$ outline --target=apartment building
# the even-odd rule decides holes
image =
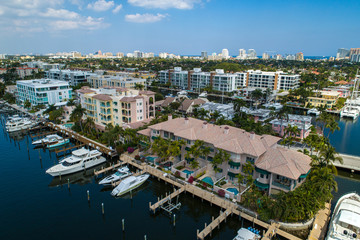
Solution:
[[[115,87],[110,87],[97,89],[84,87],[77,91],[81,104],[86,110],[86,116],[94,119],[95,123],[104,129],[107,124],[123,126],[125,124],[129,124],[146,120],[155,117],[155,93],[150,91],[141,91],[130,89]]]
[[[265,72],[258,70],[250,70],[245,72],[229,73],[224,73],[224,70],[218,69],[212,72],[205,72],[201,71],[201,68],[195,68],[189,71],[182,70],[182,67],[176,67],[171,70],[165,70],[159,71],[159,79],[160,83],[165,84],[169,83],[174,86],[184,89],[193,90],[197,90],[208,86],[212,86],[214,90],[228,92],[234,91],[244,87],[265,88],[269,88],[273,90],[285,90],[296,89],[299,85],[300,75],[294,74],[287,74],[281,71],[273,72]]]
[[[72,97],[72,90],[70,87],[68,82],[61,81],[57,80],[47,79],[38,79],[34,80],[22,80],[16,82],[17,90],[17,101],[22,105],[27,99],[33,105],[53,105],[53,104],[66,101]]]
[[[46,78],[64,81],[68,82],[70,86],[77,86],[77,85],[82,83],[86,83],[88,78],[93,75],[97,75],[92,73],[84,71],[75,71],[67,69],[68,70],[55,69],[51,69],[45,72],[46,76]]]
[[[91,75],[87,80],[87,81],[92,88],[112,87],[116,87],[134,89],[136,85],[141,85],[145,86],[146,84],[146,79],[129,77],[127,74],[122,74],[124,75],[119,75],[115,76],[111,75]]]
[[[301,185],[309,172],[311,168],[311,158],[299,152],[276,145],[280,138],[268,135],[262,135],[262,136],[247,132],[241,129],[225,125],[220,126],[212,124],[193,118],[180,118],[172,119],[170,116],[168,121],[153,125],[137,133],[149,137],[151,142],[155,139],[159,137],[172,140],[184,140],[187,144],[182,147],[180,156],[176,158],[175,162],[186,161],[193,161],[185,158],[187,152],[196,140],[203,140],[205,146],[210,148],[210,154],[207,156],[200,156],[197,160],[202,167],[210,165],[206,174],[216,180],[224,177],[230,182],[237,184],[237,174],[244,174],[244,165],[248,163],[254,165],[253,178],[256,186],[270,194],[275,194],[281,191],[287,192],[292,190]],[[212,173],[209,169],[212,169],[211,162],[220,148],[230,154],[230,161],[226,162],[219,166],[221,175],[215,178],[217,173]]]
[[[316,107],[321,107],[325,106],[328,109],[332,109],[336,104],[338,99],[341,94],[340,92],[336,91],[317,91],[316,94],[316,96],[307,98],[307,104],[311,104],[311,106]]]

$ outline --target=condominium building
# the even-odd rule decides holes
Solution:
[[[360,62],[360,48],[351,48],[350,51],[349,56],[350,54],[350,61],[355,62]]]
[[[247,132],[241,129],[225,125],[220,126],[212,124],[193,118],[180,118],[172,119],[170,116],[168,121],[153,125],[137,133],[149,137],[151,142],[160,137],[165,139],[174,140],[184,140],[186,144],[181,149],[181,154],[175,158],[175,164],[183,162],[184,164],[195,160],[199,162],[200,167],[207,169],[206,174],[214,182],[222,178],[237,185],[237,174],[246,175],[245,165],[250,164],[255,168],[251,175],[255,180],[254,185],[270,194],[275,194],[282,191],[286,192],[291,191],[302,184],[310,170],[311,158],[302,153],[282,147],[278,147],[277,143],[281,138],[268,135],[262,135],[262,136]],[[206,156],[199,156],[197,159],[185,157],[187,152],[197,139],[204,142],[204,147],[210,147],[210,153]],[[214,171],[211,163],[219,149],[227,152],[230,156],[230,160],[223,163],[217,167],[217,172]]]
[[[350,50],[344,48],[340,48],[340,50],[339,48],[336,55],[336,59],[339,60],[343,59],[348,58],[350,54]]]
[[[103,129],[108,124],[123,126],[126,124],[130,124],[146,120],[155,116],[155,93],[150,91],[141,91],[115,87],[102,88],[98,89],[84,87],[77,91],[81,104],[86,110],[86,116],[94,119],[95,123]]]
[[[299,61],[304,61],[304,56],[302,52],[300,52],[296,54],[296,60]]]
[[[259,70],[253,71],[252,69],[245,72],[230,73],[226,73],[221,69],[211,72],[205,72],[201,71],[201,68],[195,68],[189,71],[182,70],[182,67],[176,67],[172,70],[165,70],[159,71],[159,79],[160,83],[165,84],[169,83],[174,86],[184,89],[193,90],[204,88],[211,85],[213,89],[219,91],[230,92],[244,87],[267,88],[274,90],[289,90],[298,88],[300,77],[300,75],[290,75],[280,71],[274,72],[263,72]]]
[[[319,91],[315,93],[318,95],[316,96],[307,98],[307,104],[311,104],[311,106],[316,107],[324,107],[324,106],[329,109],[333,108],[336,104],[338,99],[341,94],[340,92],[336,91]]]
[[[91,75],[87,80],[87,82],[91,85],[89,86],[93,88],[110,87],[133,88],[137,85],[141,85],[145,86],[146,84],[146,79],[140,78],[133,78],[126,74],[122,74],[124,75],[111,76],[113,75]]]
[[[67,69],[68,70],[53,69],[49,69],[51,70],[46,71],[46,78],[64,81],[68,82],[70,85],[71,86],[77,86],[77,85],[82,83],[86,83],[89,76],[96,75],[96,74],[84,71],[75,71]]]
[[[22,80],[16,82],[17,88],[17,101],[22,105],[27,99],[33,105],[53,105],[53,104],[66,101],[72,97],[72,90],[69,86],[68,82],[56,80],[48,79],[37,79],[35,80]]]

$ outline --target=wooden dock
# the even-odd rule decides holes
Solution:
[[[34,138],[50,135],[53,134],[55,134],[59,131],[48,131],[44,133],[34,134],[30,136],[32,140]]]
[[[199,234],[199,230],[197,230],[197,238],[202,240],[206,238],[209,234],[211,236],[213,230],[217,227],[219,228],[221,223],[224,221],[226,222],[226,218],[231,215],[232,215],[234,209],[230,208],[228,209],[227,209],[223,212],[220,211],[220,215],[215,219],[212,219],[212,221],[208,226],[205,222],[205,227]]]
[[[102,170],[96,171],[94,169],[94,175],[97,176],[106,172],[114,170],[118,167],[121,167],[119,166],[123,165],[123,163],[119,161],[117,163],[110,166],[106,168],[100,169]]]
[[[181,193],[185,191],[185,187],[183,187],[181,188],[176,190],[172,193],[170,195],[166,196],[162,199],[155,203],[156,204],[151,205],[151,201],[149,204],[149,207],[152,212],[155,213],[157,209],[163,205],[165,203],[176,197],[181,194]]]
[[[55,152],[57,154],[61,152],[67,151],[72,149],[79,148],[83,146],[85,146],[85,144],[79,144],[81,145],[76,145],[71,147],[59,149],[56,149]]]
[[[271,225],[260,220],[241,211],[237,204],[230,201],[230,200],[222,198],[211,192],[202,189],[186,182],[177,179],[145,163],[140,164],[135,162],[133,158],[125,154],[121,154],[120,160],[124,163],[129,164],[142,170],[141,173],[148,173],[159,180],[162,180],[176,187],[185,189],[182,192],[188,193],[198,197],[203,201],[208,201],[212,206],[213,204],[225,210],[226,216],[233,214],[235,214],[253,223],[266,229],[270,228],[270,232],[274,231],[278,235],[291,240],[302,240],[297,237],[278,228],[280,226],[277,224]],[[217,221],[216,219],[209,224],[204,230],[196,235],[201,239],[203,239],[211,233],[213,229],[226,219],[226,218],[221,221]],[[221,213],[218,220],[222,219],[224,216],[220,217]],[[149,203],[150,209],[152,205]]]
[[[275,236],[277,229],[281,226],[277,223],[273,222],[267,230],[266,233],[263,234],[262,240],[270,240]]]
[[[330,203],[326,203],[325,206],[325,208],[319,211],[315,217],[315,219],[313,223],[313,227],[308,237],[308,240],[311,240],[324,239],[325,237],[326,232],[328,223],[330,219],[331,208],[331,204]]]

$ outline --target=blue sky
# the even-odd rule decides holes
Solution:
[[[240,48],[254,48],[260,56],[265,51],[273,51],[281,54],[303,52],[305,56],[316,55],[334,56],[338,48],[360,47],[360,23],[359,16],[360,0],[344,0],[340,1],[330,0],[222,0],[0,0],[0,53],[45,53],[76,50],[84,54],[101,50],[105,52],[132,52],[136,50],[155,53],[164,52],[179,54],[200,55],[200,51],[219,52],[224,48],[228,48],[231,55],[237,55]]]

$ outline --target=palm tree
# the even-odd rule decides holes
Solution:
[[[211,114],[212,118],[216,121],[221,115],[219,111],[215,110],[217,111],[215,111],[212,113]]]
[[[246,102],[242,99],[236,99],[234,102],[233,108],[235,113],[240,113],[240,117],[242,117],[242,113],[243,113],[241,110],[241,108],[246,106]]]
[[[85,113],[86,113],[86,110],[87,109],[83,108],[80,104],[75,107],[75,108],[72,112],[70,116],[70,120],[74,122],[79,122],[81,129],[81,131],[83,131],[82,122],[82,118]]]
[[[95,122],[93,118],[89,117],[87,117],[84,123],[84,129],[87,133],[91,133],[92,131],[95,127]]]
[[[251,98],[255,103],[257,103],[257,101],[263,97],[263,94],[261,89],[255,89],[255,90],[251,92]],[[257,108],[257,104],[256,104],[256,108]]]
[[[217,167],[220,165],[224,162],[226,162],[230,161],[231,156],[230,153],[226,152],[225,150],[219,149],[218,149],[214,156],[212,163],[214,171],[217,173],[218,172],[220,172],[220,168]]]
[[[328,139],[331,132],[332,135],[336,130],[340,130],[340,128],[338,122],[334,121],[336,120],[334,118],[332,122],[331,120],[331,122],[327,124],[327,127],[329,128],[328,137],[327,135]]]
[[[339,156],[334,147],[329,144],[326,144],[328,145],[324,147],[320,150],[319,155],[319,161],[318,163],[320,167],[329,167],[334,168],[333,165],[333,163],[337,161],[343,164],[343,159]]]
[[[283,133],[284,133],[284,129],[283,122],[285,118],[288,123],[289,119],[289,115],[290,109],[288,107],[284,106],[279,112],[275,113],[276,117],[276,118],[280,120],[281,129],[280,130],[280,134]]]
[[[317,121],[322,123],[322,132],[323,134],[326,125],[333,120],[333,117],[329,114],[326,112],[324,110],[316,120]]]
[[[137,90],[143,90],[144,89],[144,85],[137,83],[136,82],[134,88]]]

